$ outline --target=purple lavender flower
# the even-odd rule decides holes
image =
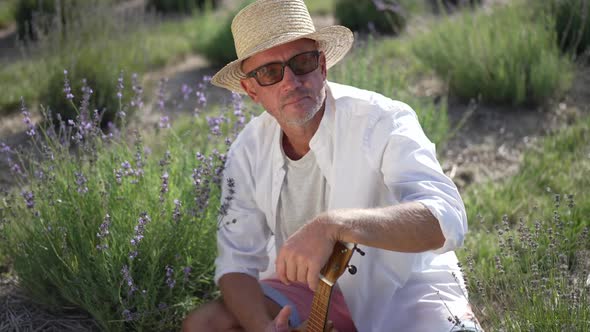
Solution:
[[[30,117],[30,114],[27,109],[24,100],[24,99],[21,95],[21,112],[23,116],[23,121],[27,128],[26,134],[32,138],[35,134],[35,127]]]
[[[87,180],[83,174],[82,172],[75,172],[76,182],[77,186],[78,184],[78,190],[77,188],[78,193],[83,194],[87,193],[88,191],[88,189],[86,185],[88,181]]]
[[[167,172],[165,172],[161,177],[162,182],[161,186],[160,195],[160,202],[163,202],[164,200],[164,196],[168,191],[168,182],[169,176]]]
[[[130,241],[132,245],[136,248],[137,248],[139,244],[144,237],[145,227],[151,220],[147,213],[146,212],[142,212],[138,220],[138,224],[134,227],[135,232],[134,236]],[[129,253],[129,258],[132,259],[136,258],[138,254],[137,249],[136,249]]]
[[[134,95],[132,99],[131,100],[130,104],[132,107],[136,107],[140,108],[143,106],[143,102],[141,98],[142,96],[143,90],[141,86],[139,86],[138,81],[138,76],[135,72],[132,75],[132,90],[134,91]]]
[[[67,99],[69,100],[73,100],[74,96],[71,92],[71,88],[68,77],[68,71],[66,70],[64,70],[64,87],[63,91],[65,94]]]
[[[175,208],[173,212],[173,220],[177,225],[180,220],[181,216],[182,218],[181,210],[180,210],[182,205],[181,201],[177,199],[174,200]]]
[[[13,162],[11,158],[9,156],[7,159],[11,172],[18,175],[25,176],[20,167],[19,164]]]
[[[109,214],[106,214],[102,224],[101,224],[99,228],[99,232],[96,234],[99,242],[100,242],[104,241],[106,237],[110,234],[109,230],[111,223],[111,218]],[[103,244],[99,244],[95,247],[100,251],[102,251],[108,249],[108,244],[104,243]]]
[[[192,271],[192,268],[190,267],[186,267],[183,269],[184,281],[185,283],[188,282],[189,277]]]
[[[171,127],[170,122],[170,120],[168,116],[161,116],[160,119],[159,124],[159,128],[164,129],[170,128]]]
[[[80,113],[81,117],[80,122],[80,127],[86,127],[86,123],[88,122],[89,107],[89,103],[91,95],[92,95],[93,91],[87,84],[87,80],[83,78],[82,82],[82,86],[81,90],[83,94],[82,100],[80,106]]]
[[[8,153],[12,152],[12,148],[11,150],[10,146],[6,145],[4,142],[0,142],[0,153]]]
[[[134,316],[132,312],[130,310],[126,309],[122,312],[123,317],[125,321],[129,322],[134,320]]]
[[[30,209],[33,209],[35,205],[34,197],[34,193],[31,191],[24,191],[23,190],[22,195],[25,201],[26,207]]]
[[[117,94],[116,94],[119,100],[121,100],[123,95],[122,92],[124,88],[123,81],[123,71],[121,71],[119,77],[117,81]]]
[[[122,183],[122,179],[123,173],[120,169],[115,169],[117,170],[114,170],[115,175],[115,179],[118,185]]]
[[[171,289],[175,287],[176,282],[173,277],[174,271],[174,270],[171,266],[168,265],[165,267],[166,271],[166,282],[169,288],[171,288]]]
[[[128,296],[132,295],[134,292],[138,290],[134,283],[133,279],[130,273],[129,269],[127,265],[124,265],[121,271],[121,273],[123,276],[124,281],[127,286],[128,290]]]
[[[214,136],[220,136],[221,134],[221,130],[220,126],[224,119],[223,115],[219,117],[207,117],[207,121],[211,132]]]
[[[181,91],[183,95],[183,98],[185,101],[188,100],[189,96],[192,92],[193,90],[187,84],[183,84],[181,88]]]
[[[168,80],[167,78],[164,78],[159,81],[158,86],[157,99],[157,103],[160,109],[160,111],[164,111],[165,105],[165,86]]]

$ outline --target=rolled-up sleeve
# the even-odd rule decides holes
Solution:
[[[383,127],[389,131],[388,139],[385,144],[382,162],[382,170],[386,186],[399,202],[419,202],[429,209],[439,222],[445,241],[443,246],[433,251],[435,253],[443,253],[462,246],[467,229],[467,219],[464,205],[457,188],[450,178],[445,175],[436,157],[435,146],[425,135],[414,112],[409,106],[405,105],[391,117],[391,121]]]
[[[223,275],[229,273],[245,273],[258,279],[259,273],[267,268],[269,261],[266,246],[270,236],[270,231],[266,222],[265,216],[257,206],[254,197],[254,184],[250,165],[244,151],[240,151],[239,147],[231,147],[224,171],[224,178],[222,188],[222,203],[226,198],[231,197],[225,213],[221,215],[217,235],[217,243],[218,255],[215,261],[215,274],[214,278],[216,285]],[[229,186],[230,181],[234,183],[233,188]]]

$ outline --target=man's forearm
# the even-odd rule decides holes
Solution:
[[[336,240],[347,242],[362,244],[367,246],[402,252],[420,252],[437,249],[443,246],[445,239],[438,221],[425,206],[417,202],[410,202],[382,208],[366,209],[346,209],[329,211],[318,217],[318,222],[325,222],[329,231]]]
[[[219,282],[219,286],[222,294],[224,303],[230,312],[232,312],[246,331],[263,331],[272,319],[269,314],[265,305],[264,295],[257,280],[249,275],[241,273],[229,273],[222,276]]]

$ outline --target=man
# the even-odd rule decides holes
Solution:
[[[353,254],[351,261],[359,270],[355,275],[345,274],[339,279],[332,297],[329,317],[338,331],[459,331],[461,324],[476,326],[462,289],[462,279],[453,249],[461,245],[467,229],[465,210],[455,185],[443,173],[435,155],[434,146],[424,134],[410,106],[371,92],[327,82],[327,70],[348,52],[353,42],[353,34],[346,27],[334,26],[316,31],[303,0],[259,0],[242,10],[233,20],[232,29],[238,58],[213,76],[212,83],[233,91],[248,94],[253,101],[262,105],[266,111],[248,124],[231,147],[224,175],[233,185],[224,184],[223,193],[232,199],[219,232],[215,279],[222,293],[222,299],[205,305],[189,314],[183,325],[184,331],[288,331],[306,319],[322,266],[326,263],[336,241],[358,244],[367,255]]]

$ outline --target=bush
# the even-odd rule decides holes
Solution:
[[[49,81],[47,88],[41,98],[45,105],[52,113],[55,121],[58,113],[63,121],[75,120],[78,115],[79,105],[82,101],[84,81],[93,90],[88,107],[89,112],[93,112],[96,108],[101,115],[101,127],[106,128],[109,122],[115,123],[116,114],[131,94],[131,87],[124,87],[122,92],[125,97],[121,102],[117,96],[116,84],[120,73],[98,52],[86,52],[79,55],[77,60],[69,70],[65,77],[63,69],[54,70]],[[70,86],[71,92],[75,98],[71,102],[67,95],[64,91],[64,85],[66,77]],[[77,102],[78,106],[74,106],[72,102]]]
[[[373,29],[379,33],[390,34],[397,34],[405,27],[406,23],[405,13],[400,6],[387,0],[336,0],[334,12],[336,19],[339,23],[355,31],[372,32]]]
[[[218,5],[218,0],[148,0],[147,5],[148,9],[163,13],[181,13],[190,14],[196,10],[203,10],[207,7],[210,6],[215,9]]]
[[[35,40],[53,30],[67,31],[69,25],[73,18],[78,14],[80,10],[86,9],[93,4],[99,2],[104,3],[106,0],[18,0],[15,11],[15,19],[17,26],[17,34],[19,39],[24,40]]]
[[[578,55],[583,54],[586,50],[590,50],[590,1],[586,0],[554,0],[550,2],[550,12],[554,13],[556,30],[560,47],[563,51],[572,52]]]
[[[4,28],[8,26],[14,21],[15,15],[16,4],[13,0],[9,0],[11,1],[6,1],[0,2],[0,29]]]
[[[221,174],[227,146],[241,128],[240,110],[235,107],[227,118],[222,115],[184,120],[189,130],[164,127],[154,135],[164,147],[163,152],[144,145],[141,135],[131,136],[125,126],[119,134],[106,135],[95,125],[76,120],[55,133],[50,125],[47,131],[29,130],[35,151],[26,155],[4,147],[1,152],[13,160],[10,169],[19,182],[18,190],[0,197],[0,247],[14,262],[14,270],[22,287],[27,290],[35,302],[44,304],[57,311],[66,306],[74,306],[88,312],[104,331],[166,331],[179,330],[182,319],[194,306],[217,296],[212,278],[215,254],[215,236],[219,222]],[[222,201],[229,202],[230,196]]]
[[[196,50],[200,52],[215,66],[222,66],[232,61],[237,59],[233,37],[231,30],[231,24],[233,19],[238,12],[249,4],[254,0],[244,0],[238,8],[231,13],[227,14],[222,18],[219,18],[218,14],[211,12],[207,13],[202,22],[204,26],[200,28],[204,33],[200,34],[195,46]]]
[[[418,38],[414,46],[414,52],[424,63],[432,68],[443,78],[448,79],[450,93],[462,99],[482,98],[485,102],[504,104],[538,104],[568,88],[571,77],[571,64],[561,56],[555,42],[555,33],[546,27],[539,19],[535,20],[526,6],[513,5],[496,9],[492,14],[478,13],[464,13],[457,17],[447,18],[430,33]]]

